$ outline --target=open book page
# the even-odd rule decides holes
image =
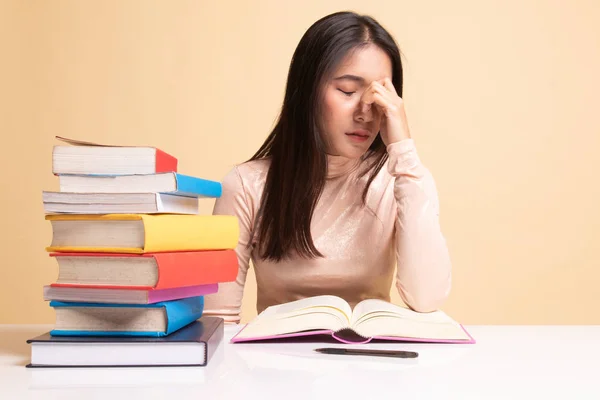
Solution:
[[[470,339],[459,324],[442,311],[438,311],[427,313],[421,313],[380,300],[373,299],[363,301],[356,305],[351,321],[352,326],[356,332],[362,336],[369,337],[377,336],[402,337],[430,339]]]
[[[338,297],[325,295],[307,298],[275,306],[268,307],[253,320],[237,335],[241,338],[262,337],[312,330],[337,330],[348,327],[352,310],[347,302]]]

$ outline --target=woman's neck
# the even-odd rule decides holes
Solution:
[[[361,162],[361,158],[353,159],[342,156],[335,155],[331,155],[327,154],[327,179],[331,179],[346,175],[352,172],[359,166]]]

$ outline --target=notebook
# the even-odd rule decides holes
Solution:
[[[86,337],[61,337],[51,336],[49,332],[26,341],[31,347],[31,362],[25,366],[29,368],[54,367],[150,367],[187,366],[206,366],[213,357],[224,336],[224,322],[222,318],[205,316],[172,334],[161,338],[139,337],[110,337],[106,336]]]

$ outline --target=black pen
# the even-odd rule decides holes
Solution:
[[[408,358],[418,358],[418,352],[395,350],[387,350],[365,349],[332,348],[318,348],[314,350],[324,354],[347,355],[355,355],[376,356],[385,357]]]

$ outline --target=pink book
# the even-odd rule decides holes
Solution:
[[[231,339],[231,343],[238,343],[286,339],[324,341],[332,340],[348,344],[362,344],[374,341],[390,341],[463,344],[475,344],[475,340],[464,327],[442,311],[421,313],[377,299],[363,300],[352,309],[348,303],[339,297],[325,295],[307,298],[267,308],[243,328]]]
[[[79,287],[75,285],[71,286],[62,285],[60,286],[49,285],[44,287],[44,300],[54,300],[68,302],[114,303],[133,304],[149,304],[198,296],[202,296],[218,292],[218,283],[192,286],[161,289],[120,289],[113,286],[109,287]]]

